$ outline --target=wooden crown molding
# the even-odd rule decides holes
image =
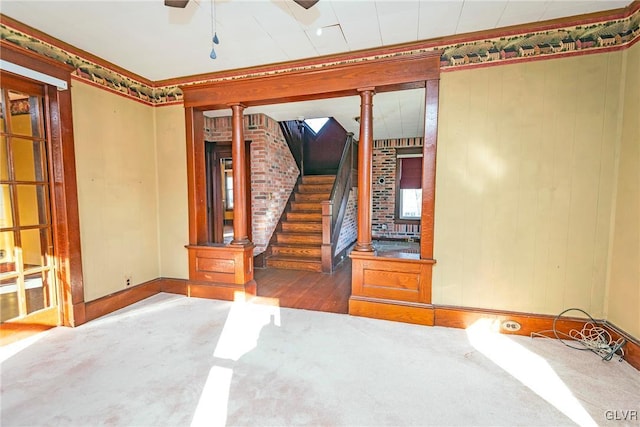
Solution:
[[[61,62],[66,62],[76,69],[72,77],[151,106],[182,104],[183,94],[180,86],[225,80],[243,79],[293,73],[301,69],[311,69],[340,64],[346,65],[400,55],[415,55],[424,52],[442,51],[441,68],[443,72],[463,69],[612,51],[626,49],[640,40],[640,0],[636,0],[627,7],[606,11],[469,33],[357,51],[225,71],[152,81],[4,15],[0,14],[0,38]],[[538,36],[547,35],[549,41],[553,41],[553,33],[559,37],[564,34],[580,35],[588,33],[583,29],[586,25],[598,27],[598,32],[610,32],[614,39],[588,41],[577,46],[567,42],[554,47],[541,43],[542,47],[514,51],[503,45],[502,39],[509,38],[512,45],[527,47],[527,40],[536,40]]]

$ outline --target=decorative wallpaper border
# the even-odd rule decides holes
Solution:
[[[598,22],[591,22],[570,26],[563,26],[482,39],[463,41],[453,44],[440,44],[427,42],[419,48],[401,50],[389,53],[324,63],[219,77],[186,82],[180,85],[188,85],[266,76],[337,65],[341,65],[397,56],[412,55],[438,50],[442,52],[441,61],[441,70],[446,71],[532,60],[625,49],[640,39],[640,3],[634,3],[634,8],[626,17]],[[0,22],[0,39],[74,67],[73,77],[152,106],[170,105],[182,102],[183,94],[178,85],[150,86],[56,46]]]

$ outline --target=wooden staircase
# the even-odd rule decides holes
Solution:
[[[294,200],[290,203],[281,222],[281,231],[276,231],[276,243],[271,245],[271,256],[266,259],[267,267],[296,270],[322,271],[321,256],[322,234],[322,214],[321,201],[329,200],[335,176],[331,175],[308,175],[303,177],[294,194]]]

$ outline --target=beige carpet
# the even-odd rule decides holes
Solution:
[[[509,337],[491,332],[489,323],[480,322],[467,330],[426,327],[341,315],[280,308],[272,301],[264,300],[259,303],[226,302],[160,294],[75,329],[58,328],[1,349],[1,426],[174,426],[205,425],[272,426],[306,425],[323,426],[372,426],[447,425],[480,426],[640,425],[629,411],[640,411],[640,373],[625,362],[602,362],[594,353],[571,350],[553,339]]]

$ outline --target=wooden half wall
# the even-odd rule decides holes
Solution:
[[[423,186],[432,190],[423,209],[427,216],[422,220],[432,227],[423,227],[424,238],[425,258],[431,258],[433,239],[433,192],[435,188],[435,146],[440,55],[439,50],[368,59],[357,62],[349,59],[349,55],[336,56],[334,62],[323,67],[290,71],[279,74],[208,82],[183,86],[187,136],[189,223],[190,280],[220,288],[222,295],[229,285],[241,287],[253,284],[252,257],[234,255],[233,244],[220,248],[212,248],[206,238],[206,188],[204,184],[203,112],[208,110],[231,109],[235,118],[233,135],[240,134],[236,139],[241,139],[242,112],[245,107],[365,94],[371,97],[380,92],[422,88],[427,90],[427,115],[425,119],[430,127],[425,137],[426,161],[433,163],[424,166],[427,173]],[[429,297],[420,299],[423,303],[430,302],[431,274],[432,260],[418,260],[420,293]],[[246,212],[251,206],[237,204],[233,216],[240,219],[242,211]],[[234,236],[234,241],[240,237],[245,251],[253,247],[253,242],[243,240],[245,236]],[[360,196],[368,199],[370,207],[371,190]],[[234,163],[234,171],[245,166],[240,162]],[[369,221],[361,226],[371,231],[370,215]],[[197,266],[205,264],[209,267],[206,273]],[[400,271],[389,271],[391,277],[399,275]],[[359,173],[365,174],[371,170],[369,158],[369,167]],[[215,253],[216,263],[211,262],[211,255]],[[234,274],[231,270],[245,272],[245,274]],[[234,183],[234,191],[241,186]],[[371,177],[360,177],[365,180]]]

